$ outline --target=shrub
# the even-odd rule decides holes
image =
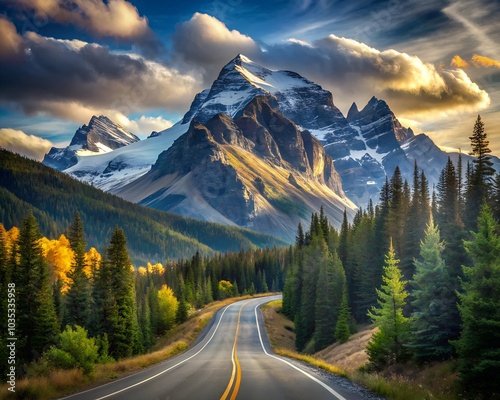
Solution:
[[[48,361],[50,365],[56,368],[64,369],[81,368],[87,374],[92,372],[99,355],[98,348],[94,338],[89,338],[87,332],[83,327],[76,325],[74,329],[69,325],[59,336],[59,342],[57,346],[51,346],[44,356]]]

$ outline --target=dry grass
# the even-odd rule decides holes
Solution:
[[[324,361],[313,356],[303,354],[299,353],[286,349],[274,348],[275,353],[283,356],[296,359],[307,363],[317,367],[326,371],[343,377],[347,377],[346,372],[341,368],[335,365],[330,364]]]
[[[364,366],[368,361],[368,356],[365,350],[366,346],[376,329],[370,326],[362,328],[361,331],[351,336],[348,342],[341,344],[334,344],[314,354],[314,356],[324,360],[329,363],[337,365],[347,372],[353,372]]]
[[[114,363],[96,365],[95,370],[90,376],[85,376],[79,369],[67,370],[59,370],[51,371],[48,376],[33,377],[17,380],[15,395],[8,391],[6,385],[0,386],[0,400],[7,399],[47,399],[59,397],[100,385],[125,376],[170,358],[186,350],[195,341],[214,315],[220,308],[240,300],[267,296],[267,294],[238,297],[215,302],[192,314],[187,322],[176,327],[157,342],[153,352],[146,354],[121,360]]]
[[[261,311],[263,315],[267,332],[273,348],[280,348],[295,351],[295,342],[294,323],[281,313],[282,300],[277,300],[266,304],[261,307]]]
[[[452,400],[460,397],[456,389],[456,374],[453,370],[453,362],[438,363],[420,368],[412,364],[398,365],[387,369],[382,373],[369,373],[360,371],[361,367],[365,365],[368,359],[365,349],[368,342],[376,329],[369,326],[352,336],[346,344],[335,344],[313,355],[300,354],[294,351],[294,345],[295,335],[288,330],[294,324],[280,313],[281,301],[274,301],[262,307],[262,311],[265,321],[266,330],[275,353],[305,362],[332,373],[346,377],[366,387],[375,393],[388,399],[395,400]]]

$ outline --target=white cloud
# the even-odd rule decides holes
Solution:
[[[253,39],[243,34],[236,30],[229,30],[224,23],[220,21],[216,18],[206,14],[195,13],[191,19],[181,24],[177,29],[173,37],[173,46],[175,54],[179,61],[183,62],[195,70],[201,70],[206,79],[206,84],[213,79],[225,63],[233,58],[239,53],[251,55],[259,51],[259,47]]]
[[[122,113],[116,112],[112,110],[109,110],[103,114],[108,116],[111,120],[133,133],[140,136],[148,136],[154,131],[159,132],[168,128],[172,126],[173,122],[165,119],[161,116],[153,117],[147,117],[143,115],[138,119],[130,119]]]
[[[33,10],[37,12],[38,18],[43,18],[65,24],[73,24],[90,32],[99,36],[108,36],[120,38],[133,38],[145,36],[151,33],[149,28],[147,19],[139,14],[138,10],[130,2],[123,0],[109,0],[105,2],[101,0],[72,0],[70,5],[67,0],[6,0],[9,4],[18,8]]]
[[[216,77],[222,65],[240,52],[268,67],[295,71],[332,91],[335,103],[343,109],[347,108],[353,100],[358,101],[374,95],[387,101],[394,111],[408,118],[435,113],[460,112],[483,109],[489,105],[490,100],[487,92],[479,88],[463,70],[441,70],[417,57],[393,49],[379,50],[352,39],[331,35],[312,42],[294,39],[268,46],[263,51],[253,39],[227,27],[217,19],[204,14],[195,14],[190,20],[181,25],[174,36],[175,50],[182,59],[204,69],[205,84],[209,85]]]
[[[9,128],[0,128],[0,147],[4,148],[19,154],[41,161],[46,153],[48,152],[53,145],[50,141],[33,135],[27,135],[22,131]]]

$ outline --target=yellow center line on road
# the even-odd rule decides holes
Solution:
[[[232,362],[233,366],[232,373],[230,380],[220,400],[226,400],[228,396],[236,376],[236,382],[230,400],[235,400],[238,393],[241,382],[241,369],[239,361],[237,357],[237,344],[241,313],[243,309],[247,303],[240,308],[238,315],[238,318],[235,337],[232,353]]]

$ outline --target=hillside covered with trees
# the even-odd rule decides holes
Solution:
[[[425,175],[416,164],[412,185],[402,179],[398,167],[382,189],[379,204],[359,211],[351,223],[345,217],[340,232],[333,229],[322,213],[313,215],[309,229],[299,226],[291,264],[288,264],[283,297],[283,312],[295,322],[296,348],[309,354],[320,350],[335,342],[344,342],[358,325],[373,322],[379,329],[367,346],[371,368],[379,370],[395,364],[412,360],[419,365],[434,361],[455,360],[463,390],[472,398],[497,399],[500,389],[497,377],[500,371],[500,181],[490,164],[488,142],[479,116],[471,136],[472,152],[476,157],[473,163],[463,166],[460,157],[456,166],[449,160],[442,172],[438,186],[430,192]]]
[[[274,238],[248,230],[194,220],[140,206],[126,201],[71,178],[65,174],[52,169],[37,162],[0,149],[0,220],[7,230],[14,226],[20,226],[27,210],[32,209],[43,235],[54,238],[64,232],[71,222],[75,214],[79,212],[86,227],[87,242],[100,250],[117,224],[123,229],[128,239],[131,258],[136,263],[155,262],[191,256],[198,251],[203,254],[212,254],[216,252],[235,251],[242,249],[281,245],[285,244]]]

